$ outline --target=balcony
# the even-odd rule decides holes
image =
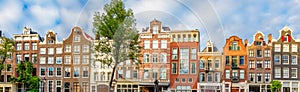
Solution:
[[[234,83],[238,83],[239,81],[239,80],[238,76],[235,76],[231,78],[231,81]]]
[[[232,69],[239,69],[238,65],[236,63],[232,63]]]

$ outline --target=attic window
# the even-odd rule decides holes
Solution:
[[[282,37],[282,41],[285,42],[290,42],[291,39],[289,34],[287,32],[284,37],[283,35]]]
[[[208,52],[212,52],[212,47],[208,47]]]
[[[158,32],[158,25],[154,25],[152,29],[153,30],[153,34],[157,34]]]

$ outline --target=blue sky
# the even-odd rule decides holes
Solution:
[[[286,25],[289,25],[294,31],[294,37],[298,39],[300,36],[300,12],[300,0],[124,0],[126,7],[133,9],[137,23],[137,28],[140,29],[149,26],[149,22],[154,19],[162,20],[163,26],[168,26],[173,30],[184,30],[199,29],[200,31],[201,48],[203,48],[209,38],[215,42],[219,48],[223,46],[226,38],[233,35],[237,35],[243,39],[249,39],[251,43],[253,35],[259,30],[262,31],[265,35],[272,33],[274,38],[278,38],[279,33],[278,31]],[[3,30],[5,35],[8,36],[15,34],[21,33],[24,26],[30,27],[39,33],[44,36],[47,31],[51,29],[58,33],[58,38],[62,40],[64,38],[69,34],[71,28],[75,26],[80,26],[89,34],[93,36],[93,25],[92,27],[93,16],[96,11],[103,12],[103,5],[109,3],[111,0],[21,0],[0,0],[0,30]]]

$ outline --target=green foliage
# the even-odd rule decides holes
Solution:
[[[138,32],[135,28],[135,20],[133,15],[133,11],[130,9],[125,10],[125,6],[122,0],[112,0],[110,3],[105,5],[104,8],[105,12],[104,13],[96,12],[94,16],[94,20],[93,25],[95,29],[96,39],[99,40],[98,43],[94,47],[95,52],[101,53],[100,54],[101,59],[97,60],[111,67],[114,63],[113,70],[110,82],[110,86],[111,86],[114,75],[115,69],[118,63],[122,62],[126,60],[130,60],[140,62],[138,59],[141,55],[140,54],[141,50],[140,52],[141,47],[139,45],[138,37],[139,37],[137,32]],[[97,58],[98,56],[99,55],[94,56]]]
[[[30,88],[32,91],[37,92],[38,90],[39,81],[40,81],[38,77],[36,76],[32,76],[33,69],[33,65],[32,62],[26,61],[24,62],[20,62],[22,63],[17,64],[17,69],[18,77],[12,77],[10,80],[11,82],[16,83],[22,83]]]
[[[10,57],[10,53],[14,52],[14,43],[15,43],[13,39],[8,38],[4,36],[2,36],[1,38],[0,36],[0,40],[2,40],[2,44],[0,44],[0,58],[1,56],[0,61],[0,76],[2,72],[2,71],[5,67],[6,66],[5,62],[8,57]]]
[[[281,82],[276,80],[272,80],[274,81],[271,81],[271,91],[274,92],[279,92],[282,86]]]

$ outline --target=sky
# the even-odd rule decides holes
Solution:
[[[300,0],[123,0],[125,4],[125,9],[133,9],[137,25],[137,29],[141,30],[141,29],[149,26],[149,22],[155,19],[160,20],[163,26],[170,27],[171,30],[191,30],[196,29],[200,30],[200,49],[204,48],[208,40],[212,40],[220,50],[225,44],[225,40],[231,36],[236,35],[243,39],[247,39],[252,43],[253,36],[258,30],[264,33],[266,36],[271,33],[276,40],[279,34],[280,29],[287,25],[293,30],[293,35],[296,39],[300,38],[300,11]],[[54,30],[57,34],[59,39],[61,40],[68,36],[73,26],[79,26],[87,33],[94,37],[93,30],[93,25],[92,25],[94,13],[97,12],[103,13],[103,6],[111,1],[109,0],[0,0],[0,28],[6,36],[10,37],[14,34],[21,34],[24,27],[30,27],[33,31],[37,31],[41,36],[45,36],[45,33],[49,30]]]

